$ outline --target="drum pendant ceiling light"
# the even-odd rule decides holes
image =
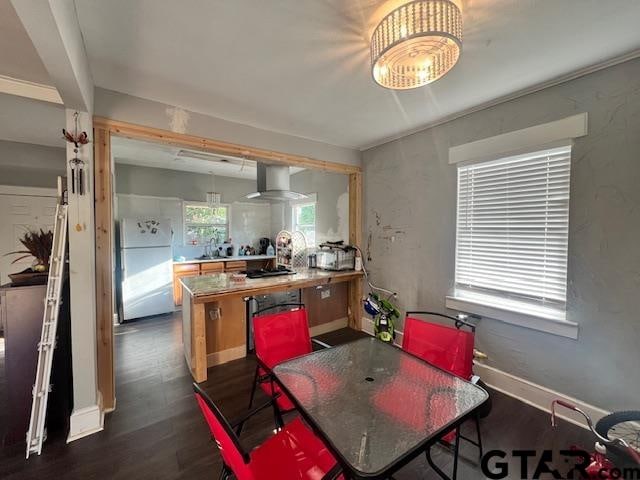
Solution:
[[[462,16],[458,7],[450,0],[417,0],[405,4],[392,11],[382,19],[373,32],[371,39],[371,58],[373,79],[380,85],[390,89],[403,90],[415,88],[431,83],[446,74],[457,63],[462,47]]]

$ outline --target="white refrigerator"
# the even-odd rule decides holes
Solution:
[[[142,218],[122,218],[120,224],[121,269],[122,279],[121,291],[122,299],[122,321],[174,311],[172,277],[172,251],[171,242],[172,236],[171,223],[170,219],[144,217]]]

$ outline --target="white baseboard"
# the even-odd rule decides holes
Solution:
[[[551,402],[556,399],[560,399],[575,405],[591,416],[594,424],[601,418],[610,412],[577,399],[529,381],[485,364],[476,361],[473,372],[478,375],[484,383],[493,389],[519,400],[524,403],[550,414]],[[560,406],[557,410],[557,416],[562,419],[586,429],[587,425],[581,416]],[[369,318],[363,318],[361,330],[373,336],[373,320]],[[399,347],[402,343],[403,332],[396,331],[396,338],[394,342]]]
[[[551,404],[553,400],[559,399],[575,405],[591,416],[594,424],[601,418],[610,412],[577,399],[537,384],[490,366],[477,362],[474,366],[474,373],[480,376],[481,380],[492,388],[545,412],[550,413]],[[588,428],[583,417],[563,407],[557,407],[557,416],[569,422],[584,428]]]
[[[101,410],[99,405],[94,405],[73,411],[70,418],[70,428],[67,443],[74,441],[93,434],[103,430],[104,426],[104,414]]]
[[[348,327],[348,318],[347,317],[339,319],[333,321],[316,326],[310,327],[310,332],[311,336],[315,336],[320,335],[343,328]]]

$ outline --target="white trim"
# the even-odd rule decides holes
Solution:
[[[570,139],[578,138],[586,135],[588,128],[588,114],[585,112],[558,120],[518,130],[460,145],[449,147],[449,164],[476,162],[512,156],[534,149],[542,149],[546,147],[557,146],[559,141],[565,144],[570,143]]]
[[[70,417],[70,427],[67,439],[67,443],[71,442],[98,432],[104,430],[104,412],[102,412],[99,405],[94,405],[77,410],[74,410]]]
[[[474,373],[480,376],[483,382],[495,390],[512,397],[549,414],[552,401],[556,399],[560,399],[577,406],[591,416],[594,424],[601,418],[611,413],[605,410],[575,398],[566,395],[506,372],[479,362],[475,362]],[[557,411],[557,416],[580,427],[588,428],[582,417],[569,410],[559,407]]]
[[[0,75],[0,92],[4,93],[33,99],[62,105],[63,102],[56,88],[54,87],[42,84]]]
[[[34,196],[45,197],[57,197],[58,193],[56,188],[34,187],[14,186],[6,185],[0,185],[0,195]]]
[[[611,59],[555,78],[548,81],[539,83],[532,86],[507,95],[502,96],[446,116],[440,119],[409,130],[404,131],[398,134],[382,138],[372,143],[360,148],[360,151],[365,151],[419,132],[424,131],[466,116],[521,97],[558,85],[562,84],[616,65],[621,64],[634,59],[640,57],[640,49],[634,49],[627,53]]]
[[[515,325],[577,340],[579,327],[577,323],[565,320],[523,313],[496,306],[492,306],[484,304],[465,298],[453,296],[447,296],[445,302],[446,308],[467,313],[472,313],[496,320]]]

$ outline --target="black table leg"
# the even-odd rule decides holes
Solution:
[[[444,480],[452,480],[436,465],[431,457],[431,447],[429,447],[425,452],[426,457],[427,461],[433,470]]]

